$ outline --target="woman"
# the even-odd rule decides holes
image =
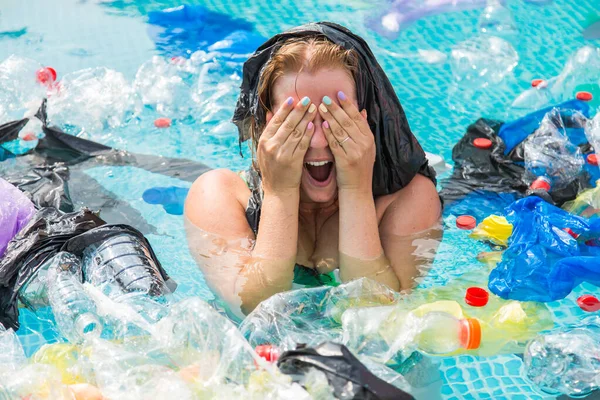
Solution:
[[[435,188],[435,174],[428,164],[423,151],[410,130],[403,111],[390,83],[365,42],[341,26],[330,23],[316,23],[298,27],[270,39],[245,63],[242,90],[234,118],[239,128],[241,141],[251,137],[255,156],[252,169],[243,176],[227,170],[216,170],[205,173],[193,185],[186,200],[185,213],[190,248],[201,264],[208,283],[228,303],[238,305],[245,314],[261,301],[276,293],[291,289],[293,283],[318,284],[336,284],[335,269],[343,282],[362,277],[374,279],[396,290],[411,288],[416,273],[413,254],[412,236],[438,224],[442,206]]]

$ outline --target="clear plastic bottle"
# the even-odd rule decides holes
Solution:
[[[53,257],[53,263],[49,268],[47,277],[48,287],[48,297],[60,332],[72,343],[82,342],[85,337],[99,337],[102,331],[102,326],[97,316],[95,303],[87,294],[81,283],[81,265],[79,259],[70,253],[60,252]]]
[[[558,330],[549,334],[538,336],[528,344],[524,356],[525,370],[528,378],[546,392],[554,395],[563,394],[573,396],[582,397],[600,388],[600,326],[600,317],[593,316],[582,320],[580,324]]]
[[[481,327],[478,320],[473,318],[467,318],[459,319],[448,313],[442,312],[431,312],[426,314],[418,320],[418,332],[415,337],[414,342],[418,350],[426,354],[437,355],[448,354],[461,349],[475,349],[479,347],[481,342]]]
[[[125,303],[131,306],[149,322],[156,322],[166,314],[166,308],[162,305],[166,300],[164,295],[171,292],[152,256],[149,248],[132,234],[124,233],[109,238],[86,248],[83,253],[83,270],[85,281],[98,288],[112,300]]]

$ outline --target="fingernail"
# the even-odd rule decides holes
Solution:
[[[325,103],[327,105],[331,105],[332,101],[331,100],[328,96],[324,96],[323,99],[323,103]]]
[[[313,121],[309,122],[307,128],[308,130],[312,130],[314,126],[313,122],[311,122]]]
[[[322,124],[322,125],[325,129],[329,129],[330,126],[329,125],[328,121],[324,121]]]
[[[311,105],[308,110],[309,113],[313,113],[315,111],[316,107],[314,104],[315,103],[311,104]]]
[[[326,107],[322,104],[321,105],[320,103],[319,108],[323,113],[327,113],[328,111]]]
[[[293,101],[293,98],[291,97],[289,97],[286,102],[287,102],[287,105],[292,105]]]
[[[342,101],[345,101],[346,100],[346,96],[343,91],[339,91],[337,94],[339,99]]]
[[[310,101],[309,97],[305,96],[301,101],[301,104],[304,106],[308,105],[308,104]]]

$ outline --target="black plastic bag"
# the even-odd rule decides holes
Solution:
[[[452,157],[454,164],[454,170],[450,177],[442,181],[442,188],[440,195],[448,206],[473,192],[513,193],[518,197],[529,195],[535,195],[542,198],[552,204],[561,205],[566,201],[574,199],[579,191],[590,186],[588,173],[584,171],[566,187],[548,193],[541,190],[531,191],[524,180],[525,172],[523,154],[524,141],[518,145],[505,155],[506,146],[498,132],[504,122],[485,119],[480,119],[468,127],[465,134],[453,148]],[[473,141],[478,138],[489,139],[492,143],[491,147],[487,149],[476,147]],[[585,144],[582,148],[589,150],[589,145]]]
[[[17,297],[20,289],[34,276],[45,262],[57,253],[68,240],[91,229],[105,224],[105,222],[87,208],[73,213],[64,213],[54,208],[44,208],[38,212],[22,230],[9,243],[4,257],[0,259],[0,321],[5,327],[17,330],[19,326],[18,319]]]
[[[315,368],[326,375],[330,385],[334,388],[334,393],[337,398],[352,399],[358,400],[363,399],[368,400],[383,399],[405,400],[414,399],[413,396],[380,379],[374,375],[343,345],[330,342],[325,342],[313,348],[298,346],[296,350],[288,351],[281,355],[277,364],[282,373],[298,377],[308,373],[310,368]]]
[[[2,169],[0,164],[0,176],[20,189],[29,197],[38,208],[53,207],[64,212],[72,212],[79,206],[97,209],[104,220],[110,223],[124,223],[134,226],[145,234],[157,232],[156,228],[148,224],[142,215],[126,202],[117,198],[99,183],[85,173],[87,169],[102,165],[115,166],[134,166],[152,172],[192,182],[200,175],[210,169],[204,164],[184,159],[173,159],[159,156],[135,154],[111,148],[95,142],[67,134],[56,128],[47,126],[46,100],[45,99],[35,117],[42,122],[45,136],[39,140],[37,147],[24,155],[15,155],[0,146],[0,161],[10,157],[10,167]],[[19,133],[30,119],[25,119],[0,125],[0,144],[17,139]]]
[[[244,64],[241,89],[233,119],[239,130],[240,144],[249,138],[249,128],[252,116],[258,121],[265,121],[266,117],[263,109],[259,106],[258,85],[262,69],[276,49],[280,47],[286,40],[300,37],[321,36],[347,49],[354,49],[359,54],[359,70],[355,77],[359,108],[367,110],[369,125],[375,137],[376,151],[376,158],[373,171],[373,195],[378,196],[394,193],[409,184],[417,173],[421,173],[435,182],[435,171],[430,166],[423,150],[411,131],[405,114],[393,87],[365,41],[342,26],[329,22],[317,22],[296,27],[273,37],[263,44]]]

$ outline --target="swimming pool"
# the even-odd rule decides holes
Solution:
[[[49,100],[52,122],[60,124],[70,132],[112,146],[136,152],[196,160],[211,166],[239,170],[249,166],[249,152],[242,158],[238,156],[237,130],[229,121],[236,101],[243,57],[216,57],[208,51],[194,54],[195,61],[183,75],[172,56],[187,56],[189,40],[147,24],[150,13],[181,5],[174,1],[56,1],[51,6],[40,0],[31,0],[26,7],[15,0],[0,8],[0,62],[15,54],[56,68],[71,98]],[[377,5],[364,1],[313,1],[260,5],[254,2],[214,1],[193,2],[219,14],[243,20],[252,27],[257,35],[268,37],[286,28],[313,20],[329,20],[342,23],[365,37],[392,81],[407,114],[411,127],[426,151],[451,159],[451,147],[462,135],[467,125],[480,116],[505,119],[509,103],[529,86],[532,78],[558,76],[571,54],[581,46],[599,43],[583,39],[581,32],[588,18],[600,10],[596,1],[558,1],[542,7],[515,0],[507,3],[521,32],[508,40],[518,55],[518,65],[501,83],[478,91],[478,98],[456,89],[450,61],[453,47],[475,36],[482,9],[434,15],[420,20],[403,30],[396,40],[387,39],[369,30],[364,23],[365,18],[375,12]],[[147,235],[163,264],[179,284],[177,297],[198,296],[206,300],[214,299],[187,249],[181,218],[143,200],[142,193],[150,187],[189,186],[189,182],[131,167],[96,167],[86,171],[87,175],[140,213],[155,230]],[[440,359],[440,391],[443,398],[513,398],[552,398],[538,392],[521,377],[521,359],[513,355],[482,358],[463,356]],[[488,247],[468,239],[463,231],[452,228],[446,231],[433,268],[421,285],[438,285],[478,267],[476,255]],[[598,289],[583,284],[564,300],[549,304],[557,321],[563,325],[578,320],[584,315],[574,301],[580,294]],[[50,324],[41,324],[42,335],[36,333],[38,320],[25,311],[22,315],[24,329],[19,332],[30,353],[44,341],[55,337]],[[174,125],[167,131],[155,128],[152,122],[159,116],[174,118]],[[22,108],[7,111],[0,108],[0,123],[22,117]],[[83,73],[81,69],[104,67],[116,72],[99,70]],[[446,224],[453,227],[453,216],[447,216]],[[17,84],[27,78],[17,75]],[[91,86],[91,91],[77,90]]]

